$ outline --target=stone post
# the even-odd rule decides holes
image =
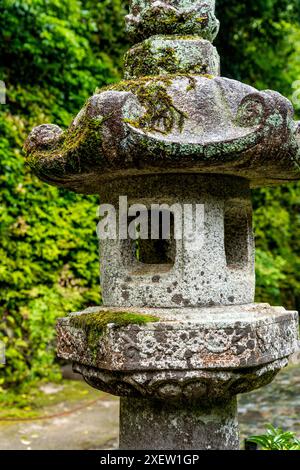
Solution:
[[[254,303],[254,248],[250,188],[281,184],[300,179],[299,124],[294,121],[291,103],[276,92],[260,91],[236,81],[219,77],[219,56],[212,43],[220,25],[214,15],[215,0],[132,0],[130,13],[126,18],[128,33],[138,44],[127,53],[125,59],[125,81],[100,91],[90,98],[66,132],[54,125],[42,125],[32,131],[26,143],[27,159],[34,172],[46,182],[81,193],[99,193],[101,202],[114,205],[115,222],[123,221],[124,212],[118,196],[126,196],[127,206],[139,204],[140,215],[148,216],[154,204],[160,221],[159,211],[169,216],[171,236],[165,240],[161,235],[137,241],[129,237],[126,222],[117,227],[116,236],[100,239],[100,258],[103,305],[75,313],[58,321],[58,355],[73,362],[74,370],[80,373],[91,386],[121,397],[120,418],[120,449],[239,449],[236,396],[268,384],[298,348],[298,314],[279,307]],[[192,237],[176,237],[179,213],[182,227],[187,222],[194,228]],[[197,224],[197,207],[201,209],[200,225]]]

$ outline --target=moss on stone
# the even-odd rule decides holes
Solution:
[[[138,128],[140,128],[146,131],[154,131],[166,134],[171,132],[175,125],[177,125],[180,131],[183,129],[184,121],[187,116],[186,114],[175,106],[171,97],[168,93],[166,88],[162,83],[156,82],[150,82],[148,85],[139,87],[136,91],[136,95],[142,105],[145,107],[146,111],[144,115],[134,120],[126,120],[132,125]]]
[[[62,152],[76,151],[78,148],[83,146],[86,147],[86,151],[89,153],[94,151],[95,144],[101,144],[101,130],[103,123],[107,119],[102,117],[98,117],[90,118],[86,117],[79,125],[72,129],[66,132],[64,142],[62,148]]]
[[[141,15],[139,15],[139,20],[128,25],[128,33],[132,40],[138,40],[161,33],[168,35],[190,35],[194,34],[210,40],[213,40],[216,34],[216,20],[214,16],[204,12],[203,12],[200,17],[198,12],[190,9],[189,8],[178,10],[167,8],[162,9],[149,7],[145,9]]]
[[[89,347],[93,354],[96,354],[96,349],[98,345],[99,338],[101,338],[105,332],[107,325],[112,323],[117,328],[124,327],[132,324],[139,325],[143,325],[149,323],[158,322],[160,318],[150,315],[132,312],[120,311],[100,311],[96,312],[70,316],[70,325],[76,328],[85,330]]]
[[[130,50],[125,56],[125,78],[130,79],[134,79],[145,76],[156,76],[178,74],[196,74],[203,75],[210,72],[208,63],[206,59],[199,56],[196,61],[190,60],[179,46],[178,42],[181,38],[174,37],[170,40],[168,36],[157,36],[153,38],[147,39]],[[187,40],[195,40],[195,37],[189,36]]]
[[[167,134],[171,132],[173,128],[177,125],[180,131],[184,128],[184,120],[188,117],[185,113],[175,106],[172,98],[168,93],[167,87],[171,85],[172,81],[172,75],[163,77],[145,77],[134,80],[127,81],[123,81],[118,84],[106,88],[106,90],[125,91],[130,91],[135,94],[141,104],[145,109],[145,113],[140,117],[136,119],[124,119],[124,122],[128,122],[133,126],[141,129],[145,131],[155,131],[163,134]]]
[[[47,174],[61,176],[62,173],[81,173],[92,163],[102,147],[103,124],[112,116],[90,116],[89,111],[89,101],[81,112],[81,116],[76,125],[72,125],[69,129],[52,140],[33,146],[27,154],[27,161],[35,173],[46,178]],[[197,77],[202,76],[208,78],[214,78],[210,75],[186,74],[178,73],[162,76],[146,76],[133,80],[126,80],[114,85],[95,90],[97,94],[107,91],[131,91],[138,99],[141,105],[145,108],[145,112],[139,117],[131,119],[124,118],[124,121],[146,132],[154,131],[164,134],[170,133],[176,125],[180,131],[182,131],[187,114],[178,108],[174,103],[172,98],[168,92],[168,87],[172,86],[172,81],[182,77],[188,79],[187,91],[195,89]]]
[[[196,22],[202,24],[200,25],[207,26],[208,24],[208,16],[206,15],[207,16],[197,17],[195,20]]]
[[[52,163],[50,165],[52,174],[54,170],[61,171],[67,161],[68,168],[78,171],[80,164],[80,159],[83,154],[86,162],[98,152],[102,142],[102,129],[103,123],[110,117],[90,117],[84,113],[76,126],[72,126],[65,132],[60,135],[59,138],[45,145],[35,147],[30,154],[27,155],[27,160],[32,168],[38,172],[40,161],[46,159],[50,159]],[[43,171],[45,171],[45,167],[43,164]]]
[[[155,64],[158,69],[163,69],[169,73],[176,73],[177,70],[178,72],[179,63],[175,50],[175,49],[170,46],[168,46],[164,48],[160,47],[157,52],[156,64]]]
[[[151,47],[150,42],[147,40],[128,51],[124,58],[124,69],[130,71],[131,75],[136,77],[140,76],[151,75],[153,67],[153,57],[151,51]]]
[[[194,77],[190,76],[188,76],[189,84],[186,89],[186,91],[188,91],[195,90],[196,88],[196,79]]]
[[[164,39],[171,40],[190,40],[192,41],[199,40],[203,39],[204,38],[200,35],[194,34],[190,34],[182,35],[184,34],[169,35],[165,35],[164,33],[163,37]],[[162,36],[161,34],[160,36]]]
[[[173,74],[177,72],[179,68],[179,62],[174,48],[170,46],[157,48],[153,52],[151,45],[151,40],[146,40],[128,52],[125,57],[125,69],[128,75],[133,78],[138,77],[155,75],[159,75],[164,72],[168,74]]]

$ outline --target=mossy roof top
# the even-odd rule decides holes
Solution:
[[[131,175],[180,172],[185,173],[207,173],[233,175],[248,179],[252,187],[279,184],[300,179],[300,125],[293,120],[293,110],[290,102],[276,92],[260,92],[251,87],[229,79],[204,76],[147,77],[139,80],[127,81],[99,91],[89,100],[65,133],[56,125],[42,125],[34,129],[29,136],[25,145],[28,163],[36,174],[45,182],[83,193],[96,193],[103,182],[122,176]]]

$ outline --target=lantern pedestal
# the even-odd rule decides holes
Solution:
[[[298,348],[297,331],[297,313],[263,304],[248,304],[250,305],[224,307],[169,309],[142,308],[138,309],[128,308],[126,313],[119,308],[94,307],[58,320],[58,352],[60,357],[73,362],[74,371],[82,374],[87,383],[95,388],[121,397],[120,423],[120,448],[128,449],[237,449],[239,445],[236,403],[236,395],[256,389],[271,382],[275,376],[288,362],[288,357]],[[116,315],[120,322],[109,323]],[[139,324],[133,322],[147,322]]]
[[[172,450],[239,450],[239,433],[237,415],[237,400],[234,396],[232,399],[211,403],[204,402],[186,403],[181,403],[156,400],[131,398],[121,398],[120,409],[120,449],[127,450],[141,449]]]

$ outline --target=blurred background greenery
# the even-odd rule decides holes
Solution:
[[[128,8],[128,1],[116,0],[0,0],[0,79],[7,84],[7,103],[0,105],[0,337],[6,346],[6,366],[0,366],[0,397],[14,401],[35,382],[42,380],[60,380],[60,367],[55,358],[55,319],[71,311],[100,303],[97,238],[95,233],[97,198],[78,195],[43,184],[25,167],[22,145],[31,128],[42,123],[50,122],[67,127],[73,117],[96,88],[118,80],[122,75],[122,55],[129,46],[124,29],[124,15]],[[217,15],[221,22],[221,30],[216,42],[222,61],[222,75],[240,80],[262,89],[275,89],[291,99],[293,92],[292,83],[300,79],[300,0],[253,0],[247,3],[236,0],[217,0]],[[257,280],[257,300],[300,310],[300,186],[295,184],[279,188],[254,191]]]

